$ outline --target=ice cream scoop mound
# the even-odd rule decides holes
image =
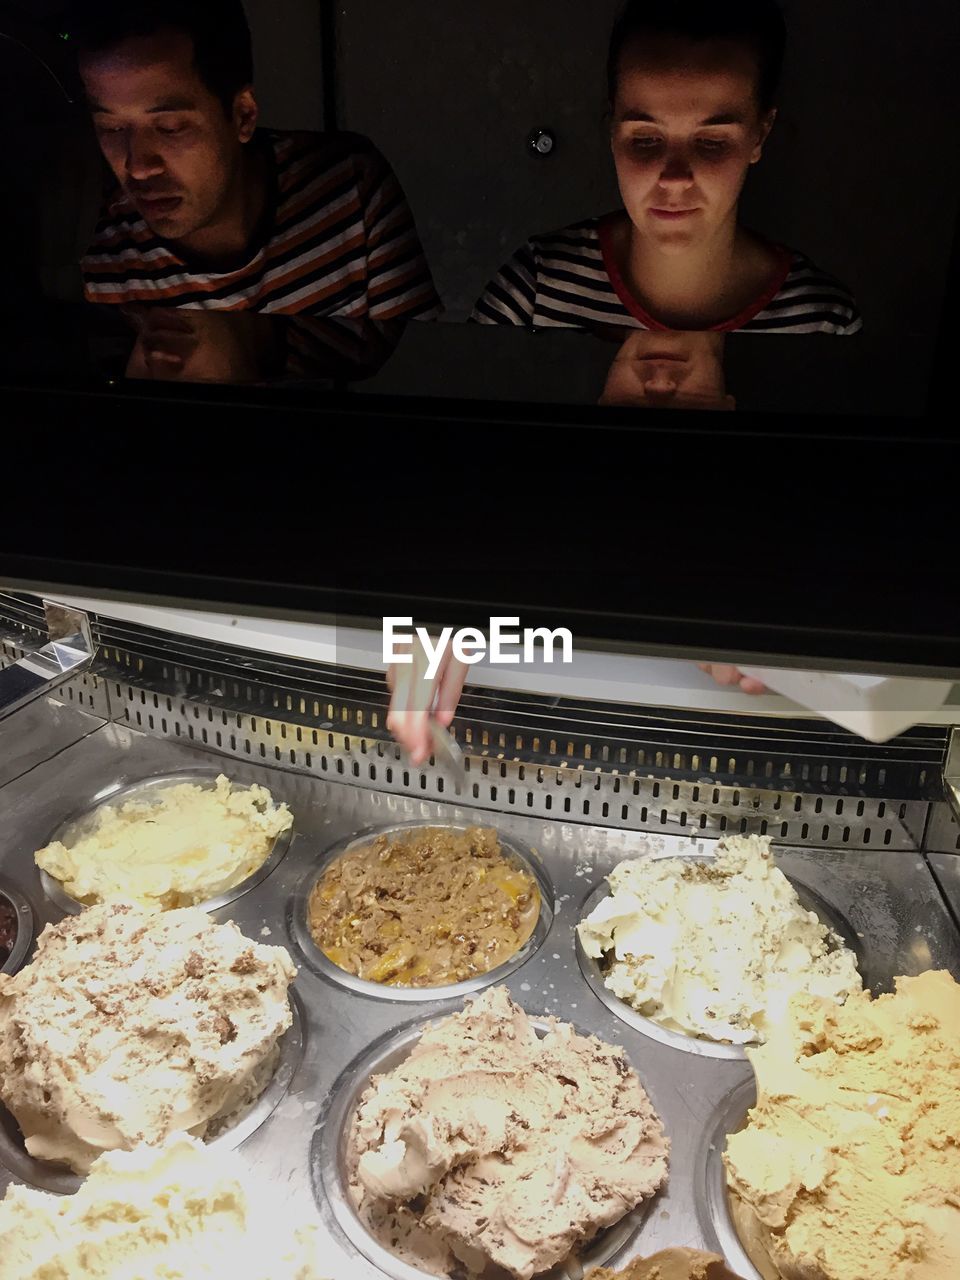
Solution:
[[[458,1262],[475,1274],[492,1264],[523,1280],[547,1270],[655,1194],[666,1178],[668,1145],[655,1112],[622,1051],[549,1018],[543,1038],[504,988],[488,991],[460,1012],[429,1026],[407,1059],[386,1075],[374,1078],[353,1120],[347,1149],[352,1198],[362,1221],[380,1242],[420,1269],[449,1276]]]
[[[280,1038],[292,1023],[287,988],[297,973],[285,949],[252,944],[233,924],[216,925],[201,909],[191,908],[156,915],[126,904],[94,907],[43,931],[33,962],[15,977],[0,977],[0,1098],[19,1123],[29,1153],[37,1159],[66,1164],[82,1174],[103,1151],[159,1143],[172,1131],[188,1131],[202,1138],[213,1124],[250,1103],[268,1083]]]
[[[586,956],[604,962],[604,982],[612,993],[642,1014],[674,1032],[737,1045],[761,1043],[795,991],[827,996],[839,1002],[863,987],[854,955],[813,912],[804,909],[793,885],[774,863],[769,839],[752,836],[719,841],[717,856],[710,861],[688,858],[633,858],[619,864],[608,876],[611,893],[578,925],[578,936]]]
[[[317,1230],[294,1219],[284,1223],[284,1207],[274,1189],[253,1179],[236,1156],[216,1153],[184,1135],[173,1135],[160,1148],[140,1147],[133,1151],[109,1153],[97,1160],[85,1185],[73,1196],[59,1198],[15,1185],[0,1204],[0,1280],[134,1280],[145,1276],[165,1280],[216,1280],[227,1276],[253,1280],[320,1280]]]
[[[738,1230],[761,1273],[775,1280],[952,1280],[960,1274],[960,986],[946,972],[898,979],[896,995],[856,995],[841,1007],[822,999],[795,997],[786,1020],[764,1047],[750,1052],[758,1082],[758,1102],[744,1131],[730,1136],[725,1158]]]
[[[686,1248],[673,1248],[661,1252],[647,1259],[636,1259],[620,1272],[615,1273],[609,1270],[595,1270],[589,1273],[588,1280],[738,1280],[726,1267],[721,1257]]]
[[[221,774],[212,788],[184,782],[98,809],[92,827],[68,846],[57,840],[34,854],[37,865],[62,884],[68,895],[88,905],[110,902],[132,902],[152,911],[192,906],[239,886],[265,864],[277,837],[291,827],[294,818],[286,804],[275,805],[269,791],[261,786],[238,787]]]

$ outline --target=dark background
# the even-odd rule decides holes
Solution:
[[[604,66],[608,33],[619,0],[448,0],[441,6],[433,0],[246,0],[256,41],[259,89],[265,125],[314,129],[336,125],[370,135],[390,159],[407,191],[450,320],[463,320],[489,277],[527,236],[615,207],[617,196],[606,136]],[[910,415],[924,410],[960,193],[955,125],[960,113],[960,7],[955,0],[784,0],[792,36],[780,119],[747,194],[746,220],[770,235],[801,249],[855,289],[867,326],[862,338],[801,343],[784,337],[740,342],[730,351],[744,404],[772,408]],[[12,267],[36,277],[47,296],[77,296],[76,261],[92,231],[98,207],[99,158],[79,112],[72,111],[36,59],[0,39],[0,113],[5,124],[0,176],[11,195],[0,213],[4,241],[23,247]],[[380,389],[394,394],[434,393],[440,370],[443,394],[472,394],[478,363],[502,359],[503,395],[536,398],[538,377],[543,377],[543,400],[582,400],[578,387],[595,385],[593,372],[564,380],[530,357],[523,335],[515,335],[515,355],[503,359],[500,340],[461,337],[420,343],[425,356],[388,367]],[[9,29],[18,14],[36,24],[60,7],[56,0],[0,1],[0,30]],[[536,127],[554,131],[558,148],[547,160],[533,158],[526,141]],[[67,66],[66,50],[53,39],[50,57]]]
[[[605,67],[608,36],[620,0],[447,0],[440,6],[433,0],[342,0],[336,5],[340,125],[375,137],[393,162],[407,189],[442,293],[454,318],[467,314],[488,279],[525,238],[603,212],[619,203],[607,141]],[[855,289],[870,330],[929,335],[936,330],[951,232],[958,206],[957,140],[960,7],[955,0],[785,0],[790,39],[781,115],[762,163],[751,177],[745,219],[765,233],[804,251]],[[536,160],[525,149],[532,129],[555,131],[559,145],[552,159]]]

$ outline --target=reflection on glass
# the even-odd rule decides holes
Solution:
[[[734,410],[737,402],[727,392],[723,360],[725,336],[712,332],[664,332],[639,331],[627,337],[610,368],[600,404],[611,406],[716,410]]]
[[[128,379],[236,385],[310,383],[325,381],[355,382],[378,371],[393,352],[401,335],[401,326],[306,317],[274,317],[251,312],[236,314],[152,306],[121,309],[132,331],[133,345],[123,370]]]
[[[668,6],[656,0],[629,0],[613,32],[609,60],[611,143],[624,209],[528,241],[488,286],[473,315],[477,323],[576,328],[605,323],[657,329],[853,334],[863,327],[856,304],[846,289],[800,253],[774,243],[739,223],[739,202],[750,168],[759,163],[774,123],[786,41],[785,24],[776,0],[696,0]]]
[[[440,307],[410,211],[390,166],[369,141],[357,135],[277,132],[259,129],[250,32],[241,0],[77,0],[70,30],[100,146],[114,179],[93,244],[82,262],[87,299],[104,304],[158,303],[170,307],[227,311],[248,310],[384,321],[434,317]]]

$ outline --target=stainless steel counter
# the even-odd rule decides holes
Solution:
[[[331,845],[363,829],[409,821],[472,820],[495,825],[539,855],[556,892],[553,923],[539,950],[505,980],[513,995],[532,1015],[556,1014],[610,1042],[623,1044],[662,1119],[672,1143],[670,1183],[611,1262],[616,1265],[669,1245],[703,1245],[709,1232],[697,1194],[709,1134],[730,1093],[750,1082],[750,1066],[741,1059],[718,1058],[676,1049],[623,1022],[596,997],[579,970],[573,932],[585,900],[620,858],[658,852],[689,852],[694,845],[686,839],[472,811],[464,807],[386,794],[225,758],[222,769],[239,781],[261,781],[293,808],[296,833],[289,852],[267,879],[215,915],[234,920],[254,940],[286,945],[301,966],[295,989],[304,1013],[304,1052],[287,1094],[270,1117],[240,1148],[249,1164],[282,1185],[305,1216],[320,1220],[330,1239],[323,1256],[330,1275],[343,1280],[382,1280],[383,1273],[360,1256],[338,1227],[322,1189],[322,1170],[311,1166],[311,1152],[327,1149],[314,1139],[318,1117],[350,1063],[384,1035],[458,1007],[458,1002],[413,1003],[376,999],[346,989],[305,965],[297,943],[293,907],[298,887]],[[860,940],[865,978],[876,991],[890,989],[894,976],[943,966],[960,978],[960,936],[925,859],[903,851],[786,847],[777,852],[783,870],[828,902]],[[0,874],[28,897],[39,927],[62,916],[44,893],[32,854],[72,812],[86,808],[97,793],[119,782],[218,762],[206,751],[107,725],[0,790]],[[11,1179],[0,1166],[0,1193]]]
[[[104,718],[52,698],[45,698],[0,721],[0,787],[24,774],[69,746],[105,725]]]
[[[957,921],[960,922],[960,853],[955,854],[930,854],[929,859],[936,877]]]

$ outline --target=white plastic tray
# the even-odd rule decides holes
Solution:
[[[883,743],[914,726],[926,723],[941,709],[953,687],[953,682],[940,680],[859,675],[748,667],[743,669],[745,674],[760,680],[771,690],[874,743]]]

